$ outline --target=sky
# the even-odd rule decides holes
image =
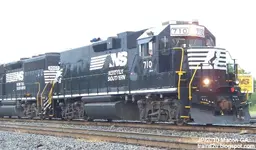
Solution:
[[[238,59],[239,65],[247,71],[250,71],[256,78],[256,66],[254,61],[256,58],[256,49],[254,45],[256,32],[256,17],[252,14],[256,14],[255,1],[251,0],[244,1],[232,0],[160,0],[129,0],[125,1],[117,0],[95,0],[91,1],[87,0],[21,0],[0,0],[0,63],[17,60],[23,57],[29,57],[48,52],[60,52],[65,50],[82,46],[89,44],[91,39],[95,37],[100,37],[104,39],[110,36],[114,36],[118,33],[126,31],[134,31],[156,26],[161,25],[161,23],[170,20],[189,20],[197,19],[201,25],[205,26],[216,36],[217,47],[226,48],[231,54],[233,58]]]

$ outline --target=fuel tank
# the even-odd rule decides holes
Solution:
[[[0,106],[0,115],[1,117],[8,116],[19,116],[21,117],[23,113],[22,114],[22,109],[16,106],[12,105],[3,105],[5,106]]]
[[[8,106],[11,105],[16,105],[17,101],[13,100],[14,101],[9,100],[7,101],[6,99],[5,101],[1,101],[0,104],[1,105],[5,105],[3,106],[8,105]]]
[[[118,119],[125,120],[139,120],[139,111],[136,103],[126,103],[123,101],[117,101],[115,102],[105,102],[93,103],[89,103],[84,105],[85,111],[87,116],[93,119],[113,119],[120,120]]]

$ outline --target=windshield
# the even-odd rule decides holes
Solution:
[[[204,41],[204,39],[203,38],[191,37],[174,37],[176,38],[172,38],[172,46],[175,47],[182,47],[183,44],[188,44],[189,47],[204,46],[205,46]]]
[[[175,47],[182,47],[182,45],[186,43],[186,39],[185,38],[181,38],[177,37],[178,38],[172,38],[172,46]]]
[[[199,38],[190,38],[192,39],[188,39],[189,47],[200,46],[204,46],[203,39]]]

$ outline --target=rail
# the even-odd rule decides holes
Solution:
[[[191,86],[196,73],[199,66],[199,63],[196,68],[193,73],[193,74],[189,83],[189,100],[193,99],[192,98],[192,87]]]
[[[180,99],[180,88],[181,76],[182,76],[184,72],[182,70],[183,65],[184,53],[184,49],[181,47],[174,47],[173,50],[181,50],[182,52],[181,56],[180,67],[179,71],[175,72],[178,73],[179,78],[178,81],[178,99]]]
[[[141,122],[109,122],[99,121],[89,122],[81,120],[66,121],[62,120],[56,120],[53,118],[52,120],[48,120],[32,119],[34,120],[26,119],[5,118],[0,118],[1,125],[2,124],[7,124],[5,123],[13,124],[22,123],[24,122],[32,124],[34,123],[47,124],[53,124],[56,126],[60,126],[64,124],[74,126],[74,125],[81,126],[107,126],[112,127],[110,126],[121,127],[140,128],[151,129],[172,130],[195,132],[216,132],[237,133],[256,134],[256,129],[254,124],[252,125],[244,125],[240,126],[236,125],[215,125],[209,126],[192,124],[185,126],[178,126],[173,124],[167,123],[146,124]]]
[[[81,129],[65,127],[42,126],[38,125],[12,125],[8,126],[4,125],[0,125],[0,130],[5,131],[17,132],[34,134],[38,134],[54,136],[63,137],[70,137],[82,140],[93,140],[109,142],[113,142],[139,145],[165,148],[174,149],[172,148],[191,149],[196,149],[198,144],[198,143],[203,144],[198,137],[189,137],[173,136],[159,135],[143,133],[124,132],[110,131],[99,130]]]
[[[173,149],[171,148],[188,149],[199,149],[198,145],[207,145],[211,144],[226,145],[230,145],[232,139],[226,138],[218,140],[218,138],[210,139],[203,139],[197,136],[177,136],[156,134],[151,132],[147,133],[143,132],[144,133],[138,132],[123,131],[109,130],[97,130],[93,129],[81,128],[81,126],[67,126],[62,123],[60,124],[55,124],[53,119],[50,124],[40,124],[32,124],[34,123],[26,124],[21,124],[9,122],[1,122],[0,129],[2,131],[20,132],[23,133],[38,134],[55,136],[77,138],[83,140],[93,140],[109,142],[113,142],[131,144],[150,146],[157,147],[166,148]],[[196,128],[198,131],[209,132],[213,132],[207,129],[213,129],[213,127],[207,126],[189,126],[183,126],[163,125],[161,129],[169,129],[173,130],[182,129],[180,130],[187,129],[187,131],[194,131]],[[242,131],[243,127],[232,126],[234,127],[215,127],[214,132],[223,132],[234,133]],[[255,140],[248,138],[235,141],[237,145],[243,145],[247,148],[255,149]],[[239,132],[242,134],[255,134],[255,128],[248,128],[249,132]],[[155,129],[154,125],[142,124],[148,127]],[[109,128],[112,124],[105,122],[103,123],[109,124]],[[128,126],[128,123],[124,123],[124,125]],[[131,124],[136,126],[136,122]],[[97,126],[101,125],[96,123],[95,125]],[[68,124],[72,124],[72,122],[68,122]],[[119,123],[115,123],[116,125],[121,124]]]

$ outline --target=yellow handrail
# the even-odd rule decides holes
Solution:
[[[43,94],[46,88],[50,82],[48,82],[45,86],[41,94],[41,108],[43,105],[43,97],[42,99],[43,95]]]
[[[199,64],[198,64],[195,70],[194,71],[194,72],[189,83],[189,100],[193,99],[192,98],[192,90],[191,86],[195,75],[197,71]]]
[[[53,89],[55,84],[53,80],[52,82],[52,86],[48,95],[49,100],[49,104],[53,103],[52,102],[52,95]]]
[[[182,52],[182,54],[180,64],[180,70],[178,72],[179,77],[178,82],[178,99],[180,99],[180,85],[181,75],[183,75],[182,68],[184,56],[184,49],[181,47],[175,47],[172,49],[177,50],[181,50]]]

